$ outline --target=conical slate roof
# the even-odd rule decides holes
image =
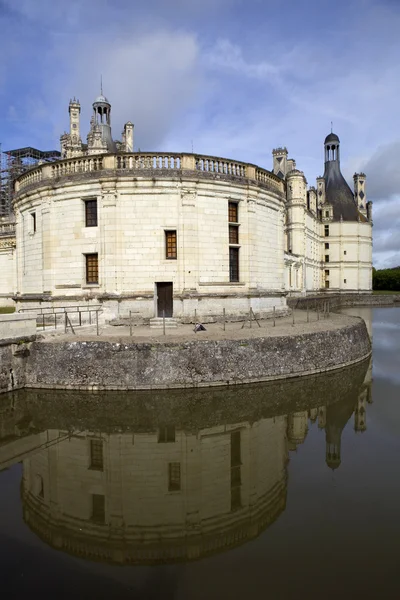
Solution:
[[[333,216],[334,220],[355,221],[359,220],[360,214],[354,198],[354,195],[340,171],[340,164],[338,160],[326,161],[324,175],[326,195],[326,201],[333,206]]]

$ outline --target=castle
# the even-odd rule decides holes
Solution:
[[[345,293],[368,293],[372,288],[372,202],[367,202],[364,173],[354,174],[354,194],[340,172],[340,140],[333,132],[325,138],[325,171],[314,187],[308,188],[306,179],[284,147],[273,150],[273,171],[230,159],[195,154],[134,151],[134,125],[130,122],[125,124],[121,142],[113,139],[111,127],[111,104],[102,93],[93,104],[93,113],[86,145],[81,141],[80,102],[74,98],[69,105],[70,131],[61,135],[61,159],[30,168],[16,179],[14,201],[15,227],[10,219],[0,223],[0,289],[2,303],[13,301],[18,308],[89,303],[101,303],[108,318],[131,312],[138,320],[161,317],[191,320],[194,314],[203,321],[221,316],[224,309],[228,318],[237,318],[248,314],[250,307],[260,316],[286,314],[286,295]]]

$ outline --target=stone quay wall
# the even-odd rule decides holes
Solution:
[[[178,342],[156,342],[140,343],[104,341],[41,341],[32,343],[29,352],[26,374],[26,387],[35,388],[102,390],[159,389],[232,385],[300,376],[328,371],[359,362],[370,355],[372,345],[363,319],[350,318],[345,326],[295,335],[259,337],[238,339],[201,340]]]
[[[311,311],[317,308],[322,311],[324,307],[329,302],[330,311],[344,307],[358,306],[377,307],[395,306],[400,304],[400,293],[398,294],[342,294],[338,295],[320,294],[317,296],[295,297],[287,297],[287,304],[290,308],[304,310],[308,307]]]
[[[23,315],[12,313],[12,314],[0,314],[0,393],[11,391],[25,387],[25,381],[26,360],[30,353],[29,344],[36,339],[36,314],[27,314]]]

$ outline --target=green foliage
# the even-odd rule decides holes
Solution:
[[[377,269],[373,269],[373,290],[398,291],[400,292],[400,267],[396,267],[396,268],[376,270]]]
[[[0,314],[8,314],[13,313],[15,312],[15,308],[10,306],[6,307],[0,307]]]

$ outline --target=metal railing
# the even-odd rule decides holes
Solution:
[[[19,313],[28,312],[37,312],[37,327],[44,331],[46,329],[56,329],[60,327],[64,327],[64,332],[67,332],[68,326],[74,334],[74,327],[79,327],[85,325],[91,325],[95,324],[98,332],[98,315],[102,310],[102,305],[70,305],[72,306],[53,307],[35,307],[20,309],[18,311]]]

